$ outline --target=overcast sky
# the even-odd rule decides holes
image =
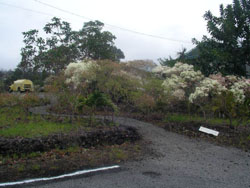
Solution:
[[[162,58],[170,56],[175,57],[177,52],[185,47],[189,50],[194,47],[191,42],[191,38],[201,39],[203,35],[207,35],[206,23],[203,17],[206,10],[211,10],[213,14],[219,15],[219,4],[232,4],[232,0],[38,0],[40,1],[94,20],[99,20],[108,24],[142,33],[164,37],[172,40],[160,39],[128,32],[114,27],[106,25],[104,29],[113,33],[117,38],[115,42],[116,46],[124,52],[125,56],[125,60],[144,59],[150,59],[156,62],[158,58]],[[32,29],[37,29],[41,31],[44,25],[49,22],[54,15],[70,23],[74,30],[78,30],[82,27],[84,22],[90,21],[90,20],[68,14],[44,5],[34,0],[0,0],[0,69],[14,69],[21,60],[20,51],[23,46],[23,39],[22,32]],[[20,7],[38,12],[34,12],[17,8]]]

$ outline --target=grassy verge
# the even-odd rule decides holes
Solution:
[[[180,123],[197,122],[197,123],[204,122],[205,122],[211,125],[229,125],[229,121],[228,119],[216,118],[210,118],[206,119],[202,117],[196,115],[178,114],[169,114],[165,117],[164,122],[167,123],[173,122]],[[250,124],[250,120],[246,121],[241,122],[241,125],[248,125]],[[232,123],[233,126],[237,126],[238,125],[238,121],[237,120],[233,120]]]
[[[79,119],[72,121],[72,119],[68,118],[44,116],[37,115],[33,115],[24,111],[21,107],[16,106],[14,107],[4,107],[0,109],[0,136],[7,137],[17,137],[17,136],[29,138],[41,136],[46,136],[53,133],[62,132],[66,133],[70,131],[78,128],[87,127],[88,125],[88,120],[84,119]]]

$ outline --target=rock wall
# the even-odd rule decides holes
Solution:
[[[141,138],[140,136],[135,128],[130,127],[126,126],[120,126],[118,127],[112,127],[106,130],[97,130],[88,132],[81,130],[73,132],[66,134],[61,133],[52,135],[46,137],[28,138],[6,138],[0,137],[0,154],[4,155],[16,153],[19,154],[24,153],[49,151],[50,150],[56,148],[64,149],[70,146],[78,146],[86,148],[92,147],[94,146],[107,144],[110,145],[118,144],[119,145],[125,142],[125,141],[129,141],[133,142]]]

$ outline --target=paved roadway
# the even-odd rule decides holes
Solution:
[[[250,188],[250,153],[245,152],[231,147],[222,147],[208,142],[190,138],[163,130],[163,129],[150,124],[137,121],[137,120],[119,118],[115,121],[125,124],[134,126],[138,128],[144,139],[151,142],[149,146],[153,151],[154,155],[143,160],[123,164],[119,170],[114,170],[87,175],[80,176],[61,180],[24,185],[19,187],[56,188],[70,188],[74,187],[93,188],[117,188],[121,187],[125,188],[149,188],[153,187],[160,188],[231,188]]]

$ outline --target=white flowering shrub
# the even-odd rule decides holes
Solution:
[[[176,75],[170,75],[172,76],[168,78],[162,83],[164,84],[162,84],[166,92],[174,92],[174,90],[181,89],[185,89],[187,86],[187,84],[184,79]]]
[[[174,97],[181,101],[185,100],[185,91],[182,89],[178,89],[173,92],[173,96],[176,96]]]
[[[95,70],[99,67],[94,61],[81,61],[83,62],[74,63],[70,63],[66,68],[64,73],[67,78],[65,82],[66,83],[68,84],[71,83],[73,84],[74,88],[76,88],[83,82],[87,82],[87,83],[92,81],[95,80],[96,76]]]
[[[248,90],[249,92],[250,86],[250,81],[249,79],[247,80],[242,79],[240,80],[239,81],[234,83],[229,90],[233,94],[235,101],[236,102],[240,103],[244,103],[246,97],[245,94]]]
[[[184,79],[186,81],[184,82],[190,83],[197,82],[201,81],[204,77],[202,73],[199,71],[189,70],[187,71],[183,71],[180,73],[180,77]]]
[[[169,67],[165,66],[163,69],[163,74],[167,77],[169,77],[174,74],[175,75],[180,75],[182,72],[187,71],[187,72],[190,71],[194,71],[193,66],[193,65],[184,64],[180,62],[179,62],[177,63],[176,63],[174,67]]]
[[[154,73],[161,74],[163,72],[164,68],[164,66],[159,65],[155,67],[152,69],[153,74]]]
[[[227,89],[227,92],[231,92],[233,94],[234,98],[234,102],[243,104],[246,98],[246,93],[249,92],[250,92],[250,79],[240,78],[233,75],[226,76],[224,77],[220,74],[216,74],[218,75],[211,75],[210,78],[217,81]]]
[[[231,75],[227,76],[223,76],[220,74],[210,75],[210,77],[206,77],[199,71],[195,71],[192,65],[185,64],[177,62],[174,67],[160,66],[156,67],[153,71],[155,73],[162,76],[164,79],[162,86],[164,89],[165,95],[168,96],[170,102],[177,104],[176,101],[188,101],[192,104],[196,105],[200,108],[203,113],[204,117],[206,117],[206,113],[214,114],[216,112],[221,113],[225,115],[232,120],[232,118],[241,118],[244,114],[248,114],[250,106],[247,101],[250,101],[249,97],[250,95],[250,79],[241,78]]]
[[[227,90],[226,87],[221,84],[216,80],[214,80],[210,78],[206,78],[200,82],[199,86],[195,88],[195,92],[190,94],[189,99],[190,102],[193,103],[196,101],[198,102],[198,101],[208,97],[209,96],[213,97],[211,96],[221,95],[222,92]]]
[[[174,67],[166,67],[166,66],[161,69],[162,70],[162,74],[165,79],[162,85],[166,93],[171,95],[178,100],[185,100],[194,89],[195,87],[204,77],[200,71],[194,71],[194,69],[192,65],[184,64],[180,62],[176,63]]]
[[[195,91],[189,95],[189,99],[188,97],[189,102],[193,103],[199,106],[201,110],[203,113],[204,118],[206,118],[206,110],[211,111],[212,107],[211,102],[213,98],[221,95],[223,91],[226,91],[226,88],[216,80],[214,80],[210,78],[204,78],[195,89]]]
[[[221,95],[223,91],[228,91],[233,93],[235,102],[243,103],[245,99],[245,93],[250,90],[250,83],[249,79],[244,79],[231,75],[224,77],[220,74],[215,75],[211,75],[209,78],[205,78],[203,74],[199,71],[195,71],[193,65],[184,64],[180,62],[177,62],[174,67],[158,66],[152,70],[155,73],[161,74],[165,79],[162,85],[166,93],[172,95],[178,99],[184,99],[183,95],[183,91],[191,103],[197,102],[209,96]]]

